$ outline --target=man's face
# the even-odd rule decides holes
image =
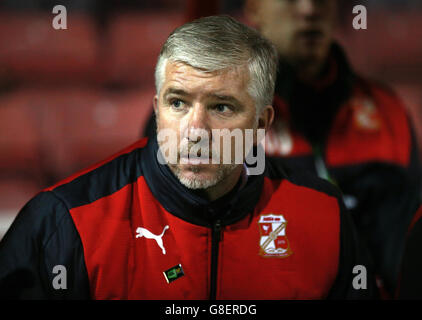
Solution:
[[[242,165],[232,163],[226,164],[221,163],[212,164],[212,152],[222,152],[222,143],[220,150],[212,150],[213,129],[247,129],[256,128],[256,113],[254,99],[248,94],[249,74],[247,67],[225,70],[220,72],[206,73],[182,63],[168,62],[165,71],[165,79],[159,95],[154,98],[154,105],[157,117],[157,134],[163,129],[171,129],[177,134],[179,146],[178,151],[178,160],[176,164],[169,164],[170,168],[182,184],[193,189],[206,189],[216,185],[240,170]],[[199,140],[193,135],[201,129],[208,133],[209,141],[205,143],[209,149],[209,163],[198,163],[187,159],[188,152]],[[181,150],[180,145],[183,141],[188,148]],[[231,146],[232,159],[234,159],[234,146]],[[181,163],[180,159],[188,163]]]
[[[307,63],[315,61],[321,61],[326,58],[331,43],[337,8],[336,0],[249,0],[246,10],[248,15],[265,37],[266,37],[275,44],[280,55],[286,58],[293,63]]]

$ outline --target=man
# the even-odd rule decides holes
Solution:
[[[289,177],[268,167],[263,174],[247,175],[253,168],[244,166],[245,155],[259,144],[258,131],[269,127],[273,117],[272,105],[277,57],[273,46],[255,31],[228,17],[207,17],[182,26],[171,34],[162,48],[156,68],[156,94],[154,102],[158,130],[156,138],[142,140],[96,166],[75,175],[40,193],[23,208],[0,245],[0,291],[3,296],[23,298],[161,299],[286,299],[369,298],[374,296],[374,280],[370,266],[359,244],[351,220],[345,210],[336,188],[322,180],[306,176]],[[246,145],[248,131],[253,133],[249,146],[241,154],[241,161],[212,161],[209,152],[236,155],[236,139],[230,135],[225,144],[213,144],[227,137],[227,133],[216,137],[220,129],[241,132]],[[357,265],[363,273],[353,275]],[[65,269],[66,278],[60,277]]]
[[[333,39],[337,5],[337,0],[247,0],[245,10],[248,18],[259,29],[262,34],[275,44],[280,57],[274,104],[275,120],[266,140],[266,153],[284,167],[313,172],[339,186],[343,192],[345,202],[351,212],[358,230],[367,243],[379,274],[384,282],[384,286],[392,296],[397,282],[397,276],[404,245],[405,234],[413,214],[413,204],[419,200],[420,190],[420,173],[415,140],[404,106],[392,91],[381,85],[364,79],[353,72],[342,49]]]

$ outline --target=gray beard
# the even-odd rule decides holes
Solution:
[[[181,171],[180,167],[176,165],[169,165],[170,169],[180,182],[182,184],[186,187],[190,189],[196,190],[201,189],[207,189],[216,185],[220,182],[226,179],[238,165],[236,164],[219,165],[218,169],[214,177],[206,179],[202,179],[198,177],[194,177],[190,178],[185,177]],[[190,169],[195,173],[195,171],[200,172],[193,165]]]

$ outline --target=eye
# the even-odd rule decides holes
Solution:
[[[182,109],[184,105],[184,102],[182,100],[178,99],[173,99],[175,100],[170,101],[170,105],[175,109]]]
[[[232,109],[229,105],[223,104],[218,104],[215,106],[215,110],[220,113],[227,113],[231,111],[232,111]]]

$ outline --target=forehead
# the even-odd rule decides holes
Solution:
[[[238,95],[242,95],[247,92],[249,81],[249,70],[247,65],[230,68],[212,72],[208,72],[192,67],[187,64],[180,62],[173,62],[169,61],[166,65],[165,70],[165,77],[163,86],[163,90],[168,87],[182,88],[186,91],[194,93],[216,93]]]

